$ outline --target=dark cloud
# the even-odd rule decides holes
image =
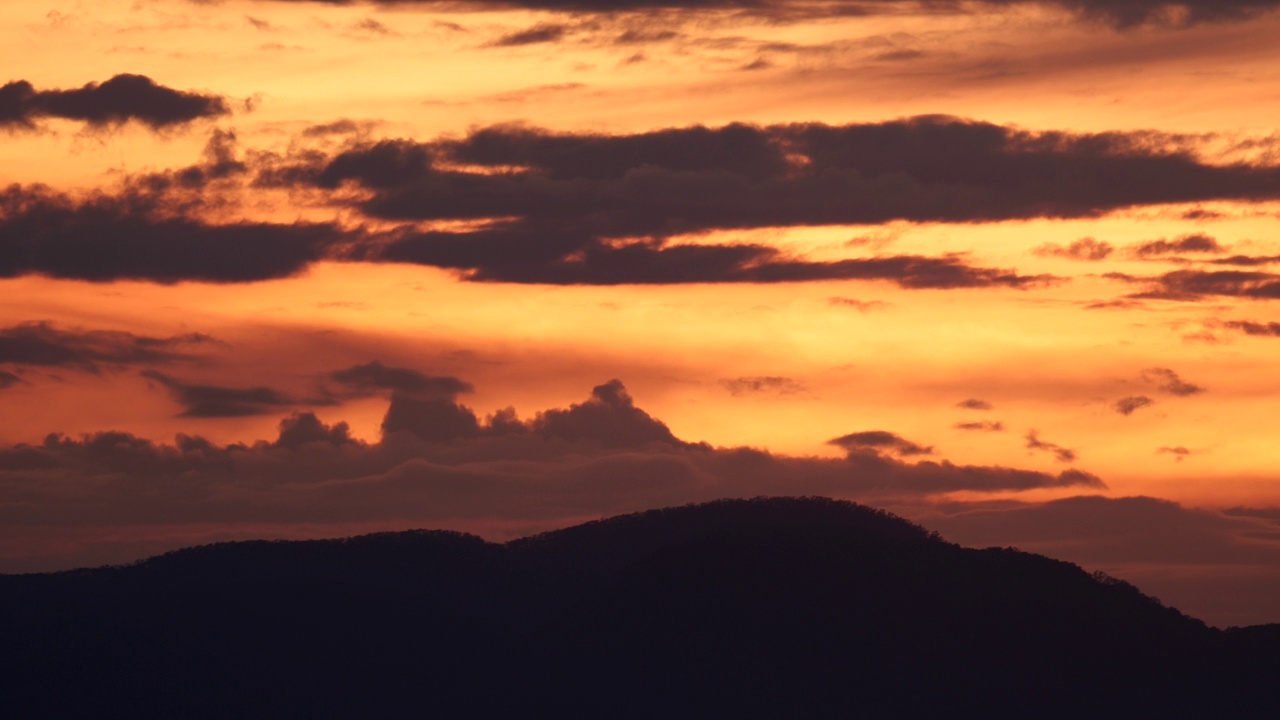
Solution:
[[[1076,470],[1053,474],[999,467],[957,465],[944,461],[905,462],[896,455],[918,447],[891,434],[866,434],[845,458],[792,457],[746,448],[718,448],[677,439],[665,424],[639,408],[617,380],[598,385],[585,401],[520,420],[510,408],[479,421],[471,410],[447,400],[392,396],[380,443],[359,443],[342,422],[329,424],[310,412],[285,417],[276,440],[224,445],[183,434],[167,445],[113,431],[74,439],[52,434],[42,444],[0,447],[0,570],[64,567],[89,553],[103,560],[130,560],[139,543],[165,529],[158,546],[186,545],[210,528],[242,523],[258,534],[297,536],[355,527],[459,526],[474,529],[549,527],[596,516],[733,496],[816,495],[850,498],[918,497],[963,490],[985,492],[1073,487],[1104,488],[1099,478]],[[288,401],[278,392],[207,390],[163,376],[153,378],[193,404],[213,408],[259,407]],[[103,547],[124,542],[123,556],[110,556]]]
[[[903,457],[919,455],[929,455],[934,453],[934,448],[919,445],[890,432],[877,430],[858,432],[846,435],[829,440],[828,444],[840,447],[851,453],[856,453],[870,451],[874,453],[889,452]]]
[[[482,431],[479,420],[471,409],[457,404],[448,398],[423,396],[397,392],[392,395],[390,405],[380,427],[384,437],[397,433],[407,433],[422,441],[445,443],[463,438],[478,437]]]
[[[1126,397],[1117,400],[1113,405],[1114,410],[1119,414],[1127,416],[1140,409],[1153,405],[1155,401],[1148,397],[1139,395]]]
[[[1052,453],[1059,462],[1074,462],[1077,458],[1077,454],[1074,450],[1063,447],[1057,444],[1040,440],[1036,430],[1030,430],[1025,436],[1025,447],[1032,450],[1048,452]]]
[[[994,406],[990,402],[975,398],[970,398],[957,403],[956,407],[967,409],[985,411],[992,410]]]
[[[1150,368],[1142,371],[1142,379],[1146,382],[1156,385],[1159,390],[1178,396],[1187,396],[1204,392],[1205,388],[1182,380],[1178,374],[1171,369],[1163,368]]]
[[[568,26],[560,24],[542,23],[526,29],[501,36],[490,45],[494,47],[508,47],[557,42],[563,38],[569,30]]]
[[[1280,337],[1280,323],[1274,322],[1232,321],[1225,321],[1221,323],[1221,327],[1237,330],[1252,336]]]
[[[154,365],[194,359],[190,347],[215,342],[210,336],[197,333],[162,338],[137,335],[122,331],[61,329],[46,321],[22,323],[0,330],[0,364],[43,367],[72,367],[91,372],[100,372],[101,366]]]
[[[1115,247],[1104,241],[1099,241],[1091,237],[1086,237],[1075,241],[1066,246],[1050,243],[1042,245],[1033,250],[1034,254],[1047,257],[1064,257],[1077,260],[1100,261],[1111,255]]]
[[[1258,200],[1280,196],[1280,168],[1261,166],[1204,164],[1185,140],[1152,133],[1040,133],[947,117],[929,116],[881,123],[839,126],[811,124],[674,128],[632,135],[565,134],[515,124],[481,128],[464,137],[419,143],[402,139],[360,144],[332,156],[300,155],[265,162],[255,182],[269,186],[350,187],[362,213],[389,221],[467,220],[483,223],[470,231],[405,232],[364,252],[362,259],[418,263],[453,269],[472,280],[584,284],[703,282],[787,282],[836,279],[882,279],[917,288],[1026,287],[1054,280],[968,265],[961,257],[889,256],[818,262],[784,255],[773,247],[743,243],[685,245],[672,239],[682,234],[765,227],[884,223],[892,220],[970,222],[1039,217],[1090,217],[1125,207],[1216,198]],[[1077,247],[1077,252],[1102,252],[1100,245]]]
[[[1167,446],[1158,448],[1156,453],[1161,455],[1165,454],[1174,455],[1176,462],[1180,462],[1186,457],[1194,453],[1186,447],[1178,446]]]
[[[343,386],[358,397],[368,397],[384,391],[392,391],[406,396],[453,401],[458,394],[471,392],[473,388],[470,384],[453,377],[428,375],[412,369],[387,366],[376,360],[368,363],[332,372],[326,378]]]
[[[594,387],[590,398],[584,403],[572,405],[566,410],[552,409],[539,414],[530,424],[532,431],[546,436],[572,441],[587,441],[607,447],[642,447],[656,444],[680,447],[689,446],[674,436],[666,425],[635,406],[631,397],[619,379]]]
[[[164,198],[151,192],[128,192],[118,195],[96,194],[80,200],[44,188],[12,186],[0,192],[0,278],[30,274],[102,282],[129,278],[170,284],[186,280],[214,282],[245,282],[291,276],[355,236],[331,224],[280,224],[245,222],[215,225],[192,218],[173,215]]]
[[[1221,258],[1216,258],[1205,261],[1210,264],[1217,265],[1252,267],[1273,264],[1280,262],[1280,256],[1258,256],[1232,255],[1232,256]]]
[[[22,382],[21,378],[17,375],[11,372],[3,370],[0,370],[0,389],[4,389]]]
[[[1202,234],[1191,234],[1182,236],[1174,240],[1159,239],[1142,243],[1130,249],[1130,254],[1136,258],[1148,259],[1180,253],[1218,253],[1227,250],[1212,237]]]
[[[323,423],[313,412],[294,413],[280,422],[278,438],[272,446],[295,450],[311,443],[322,443],[333,445],[360,444],[351,435],[347,422],[339,422],[331,426]]]
[[[1266,300],[1280,298],[1280,275],[1267,272],[1235,270],[1177,270],[1155,277],[1139,277],[1111,274],[1109,278],[1126,282],[1146,284],[1148,288],[1129,297],[1139,299],[1155,299],[1191,302],[1201,301],[1207,296],[1224,296]]]
[[[959,422],[952,426],[956,429],[967,431],[996,432],[1002,432],[1005,428],[1002,422],[996,421],[975,421],[971,422]]]
[[[806,388],[792,378],[776,376],[753,376],[719,380],[720,384],[734,396],[749,394],[766,394],[793,395],[806,392]]]
[[[1085,20],[1100,22],[1120,30],[1146,25],[1174,27],[1185,27],[1207,22],[1239,21],[1280,7],[1280,0],[978,0],[968,3],[921,0],[836,0],[827,3],[781,0],[473,0],[462,6],[474,10],[525,9],[590,14],[630,13],[653,10],[714,11],[732,10],[783,21],[797,17],[871,15],[923,9],[934,12],[963,13],[989,12],[1017,6],[1049,5],[1064,9]],[[458,7],[452,0],[285,0],[294,2],[311,1],[335,5],[349,5],[364,2],[387,6]]]
[[[34,128],[40,119],[57,118],[81,121],[92,127],[112,127],[136,120],[156,130],[180,126],[196,120],[229,114],[230,110],[224,99],[215,95],[178,91],[159,85],[146,76],[121,74],[101,83],[90,83],[78,89],[66,90],[36,90],[27,80],[12,81],[0,88],[0,127],[21,128]]]
[[[250,416],[269,414],[300,402],[277,390],[266,387],[236,388],[186,382],[154,370],[147,370],[139,373],[144,377],[154,381],[166,388],[177,402],[185,408],[179,417],[200,418],[217,418]]]

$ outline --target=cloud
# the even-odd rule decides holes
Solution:
[[[1091,237],[1086,237],[1075,241],[1066,246],[1051,243],[1047,243],[1036,248],[1033,253],[1040,256],[1049,257],[1063,257],[1077,260],[1100,261],[1111,255],[1115,247],[1104,241],[1099,241]]]
[[[22,379],[17,375],[11,372],[3,370],[0,370],[0,389],[5,389],[22,382]]]
[[[1225,321],[1221,323],[1221,327],[1237,330],[1252,336],[1280,337],[1280,323],[1274,322],[1259,322],[1243,320],[1239,321]]]
[[[1156,385],[1159,390],[1178,396],[1187,396],[1204,392],[1205,388],[1183,380],[1173,370],[1165,368],[1150,368],[1142,371],[1142,379],[1146,382]]]
[[[974,421],[970,422],[958,422],[952,426],[956,429],[967,431],[996,432],[1002,432],[1005,428],[1002,422],[996,421]]]
[[[827,302],[833,306],[842,307],[847,307],[855,309],[861,312],[866,312],[880,309],[888,307],[890,304],[882,301],[866,301],[845,297],[830,297]]]
[[[188,280],[225,283],[245,282],[290,276],[329,254],[334,248],[353,239],[355,234],[326,223],[277,224],[261,222],[211,224],[174,214],[163,196],[150,191],[127,192],[117,195],[95,194],[79,199],[38,187],[12,186],[0,192],[0,277],[40,274],[52,277],[100,282],[125,279],[172,283]]]
[[[1134,257],[1142,259],[1149,259],[1179,253],[1218,253],[1227,250],[1212,237],[1202,234],[1188,234],[1173,240],[1160,239],[1142,243],[1130,249],[1129,253]]]
[[[186,382],[153,370],[147,370],[140,373],[143,377],[155,381],[168,390],[175,400],[185,408],[179,417],[198,418],[219,418],[261,415],[278,412],[280,408],[296,404],[300,402],[279,391],[266,387],[236,388]]]
[[[473,391],[473,387],[468,383],[453,377],[443,376],[431,376],[412,369],[386,366],[379,361],[374,361],[329,373],[327,379],[343,386],[355,397],[368,397],[387,391],[424,398],[452,400],[459,394]]]
[[[1009,7],[1051,5],[1072,13],[1084,20],[1101,22],[1120,31],[1141,26],[1187,27],[1201,23],[1245,20],[1280,6],[1279,0],[976,0],[970,3],[923,3],[929,11],[974,14],[1001,11]],[[522,9],[596,15],[662,10],[703,11],[734,11],[781,21],[798,17],[892,14],[920,10],[922,5],[918,0],[837,0],[827,3],[781,0],[762,2],[758,0],[476,0],[464,6],[472,11]],[[364,0],[373,4],[398,7],[415,5],[432,8],[457,8],[451,0]],[[333,5],[356,4],[362,0],[312,0]]]
[[[1152,278],[1138,278],[1113,274],[1113,279],[1134,283],[1147,283],[1147,289],[1129,296],[1138,299],[1160,299],[1193,302],[1203,300],[1205,296],[1229,296],[1263,300],[1280,298],[1280,275],[1266,272],[1234,270],[1177,270]]]
[[[1176,462],[1181,462],[1185,457],[1190,456],[1194,452],[1185,447],[1179,446],[1174,446],[1170,447],[1161,447],[1157,449],[1156,454],[1162,455],[1165,454],[1173,455]]]
[[[792,378],[776,376],[752,376],[727,379],[722,379],[718,382],[734,396],[749,394],[763,394],[794,395],[806,392],[806,388]]]
[[[1024,276],[1013,270],[971,266],[960,257],[882,256],[818,262],[785,255],[773,247],[745,243],[685,244],[672,238],[712,230],[883,223],[896,220],[966,222],[1045,217],[1090,217],[1127,207],[1202,199],[1260,200],[1280,196],[1280,167],[1206,164],[1197,159],[1191,140],[1152,133],[1095,133],[1036,132],[949,117],[928,116],[878,123],[833,126],[815,123],[672,128],[636,134],[558,133],[517,124],[478,128],[466,136],[432,141],[388,140],[357,144],[333,155],[314,153],[264,158],[254,182],[271,187],[308,187],[339,191],[334,201],[351,203],[368,217],[391,222],[468,221],[470,231],[404,231],[365,250],[360,259],[418,263],[452,269],[471,280],[573,284],[712,282],[792,282],[838,279],[885,279],[913,288],[1028,287],[1056,280],[1050,276]],[[1105,245],[1084,243],[1061,251],[1102,254]]]
[[[221,96],[174,90],[157,84],[147,76],[119,74],[102,83],[89,83],[80,88],[68,90],[37,90],[26,80],[12,81],[0,87],[0,127],[32,129],[38,121],[47,118],[56,118],[81,121],[94,128],[118,126],[135,120],[156,131],[184,125],[198,119],[213,118],[231,113],[227,104]]]
[[[358,441],[351,437],[347,422],[339,422],[331,426],[324,424],[313,412],[302,412],[294,414],[280,421],[278,438],[271,446],[296,450],[310,443],[322,443],[335,446],[344,445],[359,445]]]
[[[842,448],[851,453],[870,451],[874,453],[888,452],[905,457],[909,456],[934,454],[934,448],[922,446],[907,440],[891,432],[876,430],[858,432],[831,439],[828,443]]]
[[[489,45],[493,47],[509,47],[557,42],[565,36],[569,30],[568,26],[560,24],[548,23],[542,23],[526,29],[504,35]]]
[[[899,455],[924,452],[923,448],[884,431],[856,434],[840,441],[850,450],[846,458],[794,457],[747,448],[719,448],[678,439],[664,423],[638,407],[620,381],[597,385],[583,402],[543,411],[523,421],[510,408],[479,421],[471,410],[443,398],[427,399],[393,395],[379,443],[355,441],[344,423],[328,423],[311,412],[295,413],[282,420],[277,439],[228,446],[183,434],[167,445],[115,431],[70,438],[54,434],[38,445],[0,446],[0,569],[64,567],[90,552],[102,559],[103,544],[151,536],[157,525],[167,526],[169,547],[188,543],[213,524],[248,523],[281,536],[297,537],[355,527],[365,530],[411,526],[547,528],[601,515],[728,497],[813,494],[849,498],[921,497],[961,490],[984,492],[1104,486],[1097,477],[1075,470],[1054,474],[994,466],[956,465],[946,461],[905,462]],[[197,412],[252,410],[289,402],[280,392],[206,387],[149,374]]]
[[[195,359],[187,348],[215,342],[213,338],[205,334],[193,333],[163,338],[138,335],[122,331],[62,329],[47,321],[22,323],[0,330],[0,364],[34,367],[73,367],[93,373],[99,372],[102,366],[155,365]]]
[[[1033,450],[1048,452],[1052,453],[1059,462],[1074,462],[1077,458],[1077,454],[1074,450],[1066,448],[1056,444],[1040,440],[1036,430],[1030,430],[1025,436],[1026,448]]]
[[[1272,264],[1280,262],[1280,256],[1256,256],[1234,255],[1228,257],[1211,259],[1206,261],[1208,264],[1219,265],[1249,267],[1253,267]]]
[[[1139,395],[1141,396],[1131,396],[1122,398],[1114,403],[1113,407],[1117,413],[1127,416],[1142,408],[1153,405],[1155,401],[1148,397]]]
[[[992,410],[994,406],[990,402],[975,398],[970,398],[957,403],[956,407],[967,409],[985,411]]]

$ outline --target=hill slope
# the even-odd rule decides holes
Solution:
[[[821,498],[715,502],[619,517],[500,545],[448,532],[394,533],[331,541],[234,543],[182,550],[126,567],[0,578],[0,677],[5,677],[7,717],[324,717],[545,715],[555,717],[1269,717],[1280,697],[1280,634],[1275,627],[1219,632],[1147,598],[1127,584],[1091,576],[1073,565],[1011,550],[960,548],[887,513]]]

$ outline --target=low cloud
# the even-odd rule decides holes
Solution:
[[[1113,405],[1114,410],[1119,414],[1127,416],[1131,415],[1138,410],[1152,405],[1156,402],[1148,397],[1139,395],[1126,397],[1117,400]]]
[[[118,368],[129,366],[165,364],[196,359],[193,349],[215,342],[211,336],[195,333],[166,337],[144,336],[122,331],[92,330],[77,328],[63,329],[48,321],[23,323],[0,329],[0,364],[15,367],[70,367],[93,373],[99,373],[104,366]]]
[[[1171,255],[1190,253],[1220,253],[1228,250],[1211,237],[1203,234],[1192,234],[1182,236],[1174,240],[1159,239],[1142,243],[1129,249],[1129,254],[1135,258],[1144,259],[1152,259],[1165,257]]]
[[[974,421],[970,422],[959,422],[952,426],[956,429],[967,431],[994,432],[1001,432],[1005,430],[1004,423],[997,421]]]
[[[114,542],[151,535],[149,528],[166,525],[171,548],[207,531],[211,524],[243,523],[289,537],[338,532],[335,528],[406,527],[406,523],[440,527],[552,527],[589,517],[719,498],[765,495],[821,495],[849,498],[924,497],[961,490],[984,492],[1104,486],[1099,478],[1074,469],[1055,474],[993,466],[955,465],[945,460],[908,462],[901,456],[918,456],[927,449],[884,431],[851,434],[835,441],[850,452],[845,458],[793,457],[747,448],[718,448],[677,438],[663,422],[639,408],[619,380],[597,385],[584,401],[521,419],[509,408],[481,420],[470,408],[448,399],[393,394],[379,443],[354,440],[344,422],[328,423],[312,412],[292,413],[281,422],[277,439],[227,446],[183,434],[168,445],[114,431],[73,438],[52,434],[41,444],[0,447],[0,552],[0,568],[38,569],[31,558],[58,546],[57,564],[48,554],[42,562],[65,568],[109,538]],[[217,415],[287,402],[273,390],[211,388],[152,375],[198,414]]]
[[[1039,438],[1038,431],[1034,430],[1030,430],[1025,436],[1025,447],[1032,450],[1052,453],[1057,461],[1067,463],[1074,462],[1077,458],[1077,452],[1054,443],[1043,441]]]
[[[184,381],[154,370],[146,370],[139,374],[163,386],[184,409],[179,417],[198,418],[219,418],[251,416],[269,414],[300,403],[299,401],[280,391],[266,387],[236,388]]]
[[[510,47],[558,42],[568,33],[569,27],[561,24],[543,23],[523,30],[504,35],[491,43],[491,47]]]
[[[140,122],[155,131],[185,125],[195,120],[218,117],[230,113],[230,108],[221,96],[176,90],[162,86],[145,76],[121,74],[101,83],[90,83],[79,88],[67,90],[37,90],[26,80],[12,81],[0,87],[0,128],[35,129],[39,121],[50,117],[85,122],[90,128],[107,128],[133,121]]]
[[[1087,237],[1075,241],[1065,246],[1049,243],[1040,246],[1033,250],[1034,254],[1045,257],[1062,257],[1076,260],[1093,261],[1101,261],[1110,256],[1114,251],[1114,246],[1104,241],[1099,241],[1091,237]]]
[[[1156,386],[1160,391],[1183,397],[1204,392],[1206,388],[1185,381],[1173,370],[1166,368],[1150,368],[1142,371],[1142,380]]]
[[[757,394],[780,395],[797,395],[806,392],[806,388],[792,378],[776,376],[753,376],[719,380],[720,384],[734,396]]]
[[[829,440],[828,444],[838,446],[852,453],[868,451],[876,453],[887,452],[904,457],[934,454],[934,448],[919,445],[890,432],[877,430],[858,432],[846,435]]]

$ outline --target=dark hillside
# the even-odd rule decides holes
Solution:
[[[499,545],[451,532],[388,533],[339,541],[234,543],[187,549],[130,566],[44,575],[0,576],[4,717],[250,718],[463,717],[982,717],[986,718],[1269,717],[1280,697],[1280,638],[1276,626],[1219,632],[1152,600],[1125,583],[1089,575],[1074,565],[1012,550],[961,548],[893,515],[823,498],[715,502],[625,516]]]

